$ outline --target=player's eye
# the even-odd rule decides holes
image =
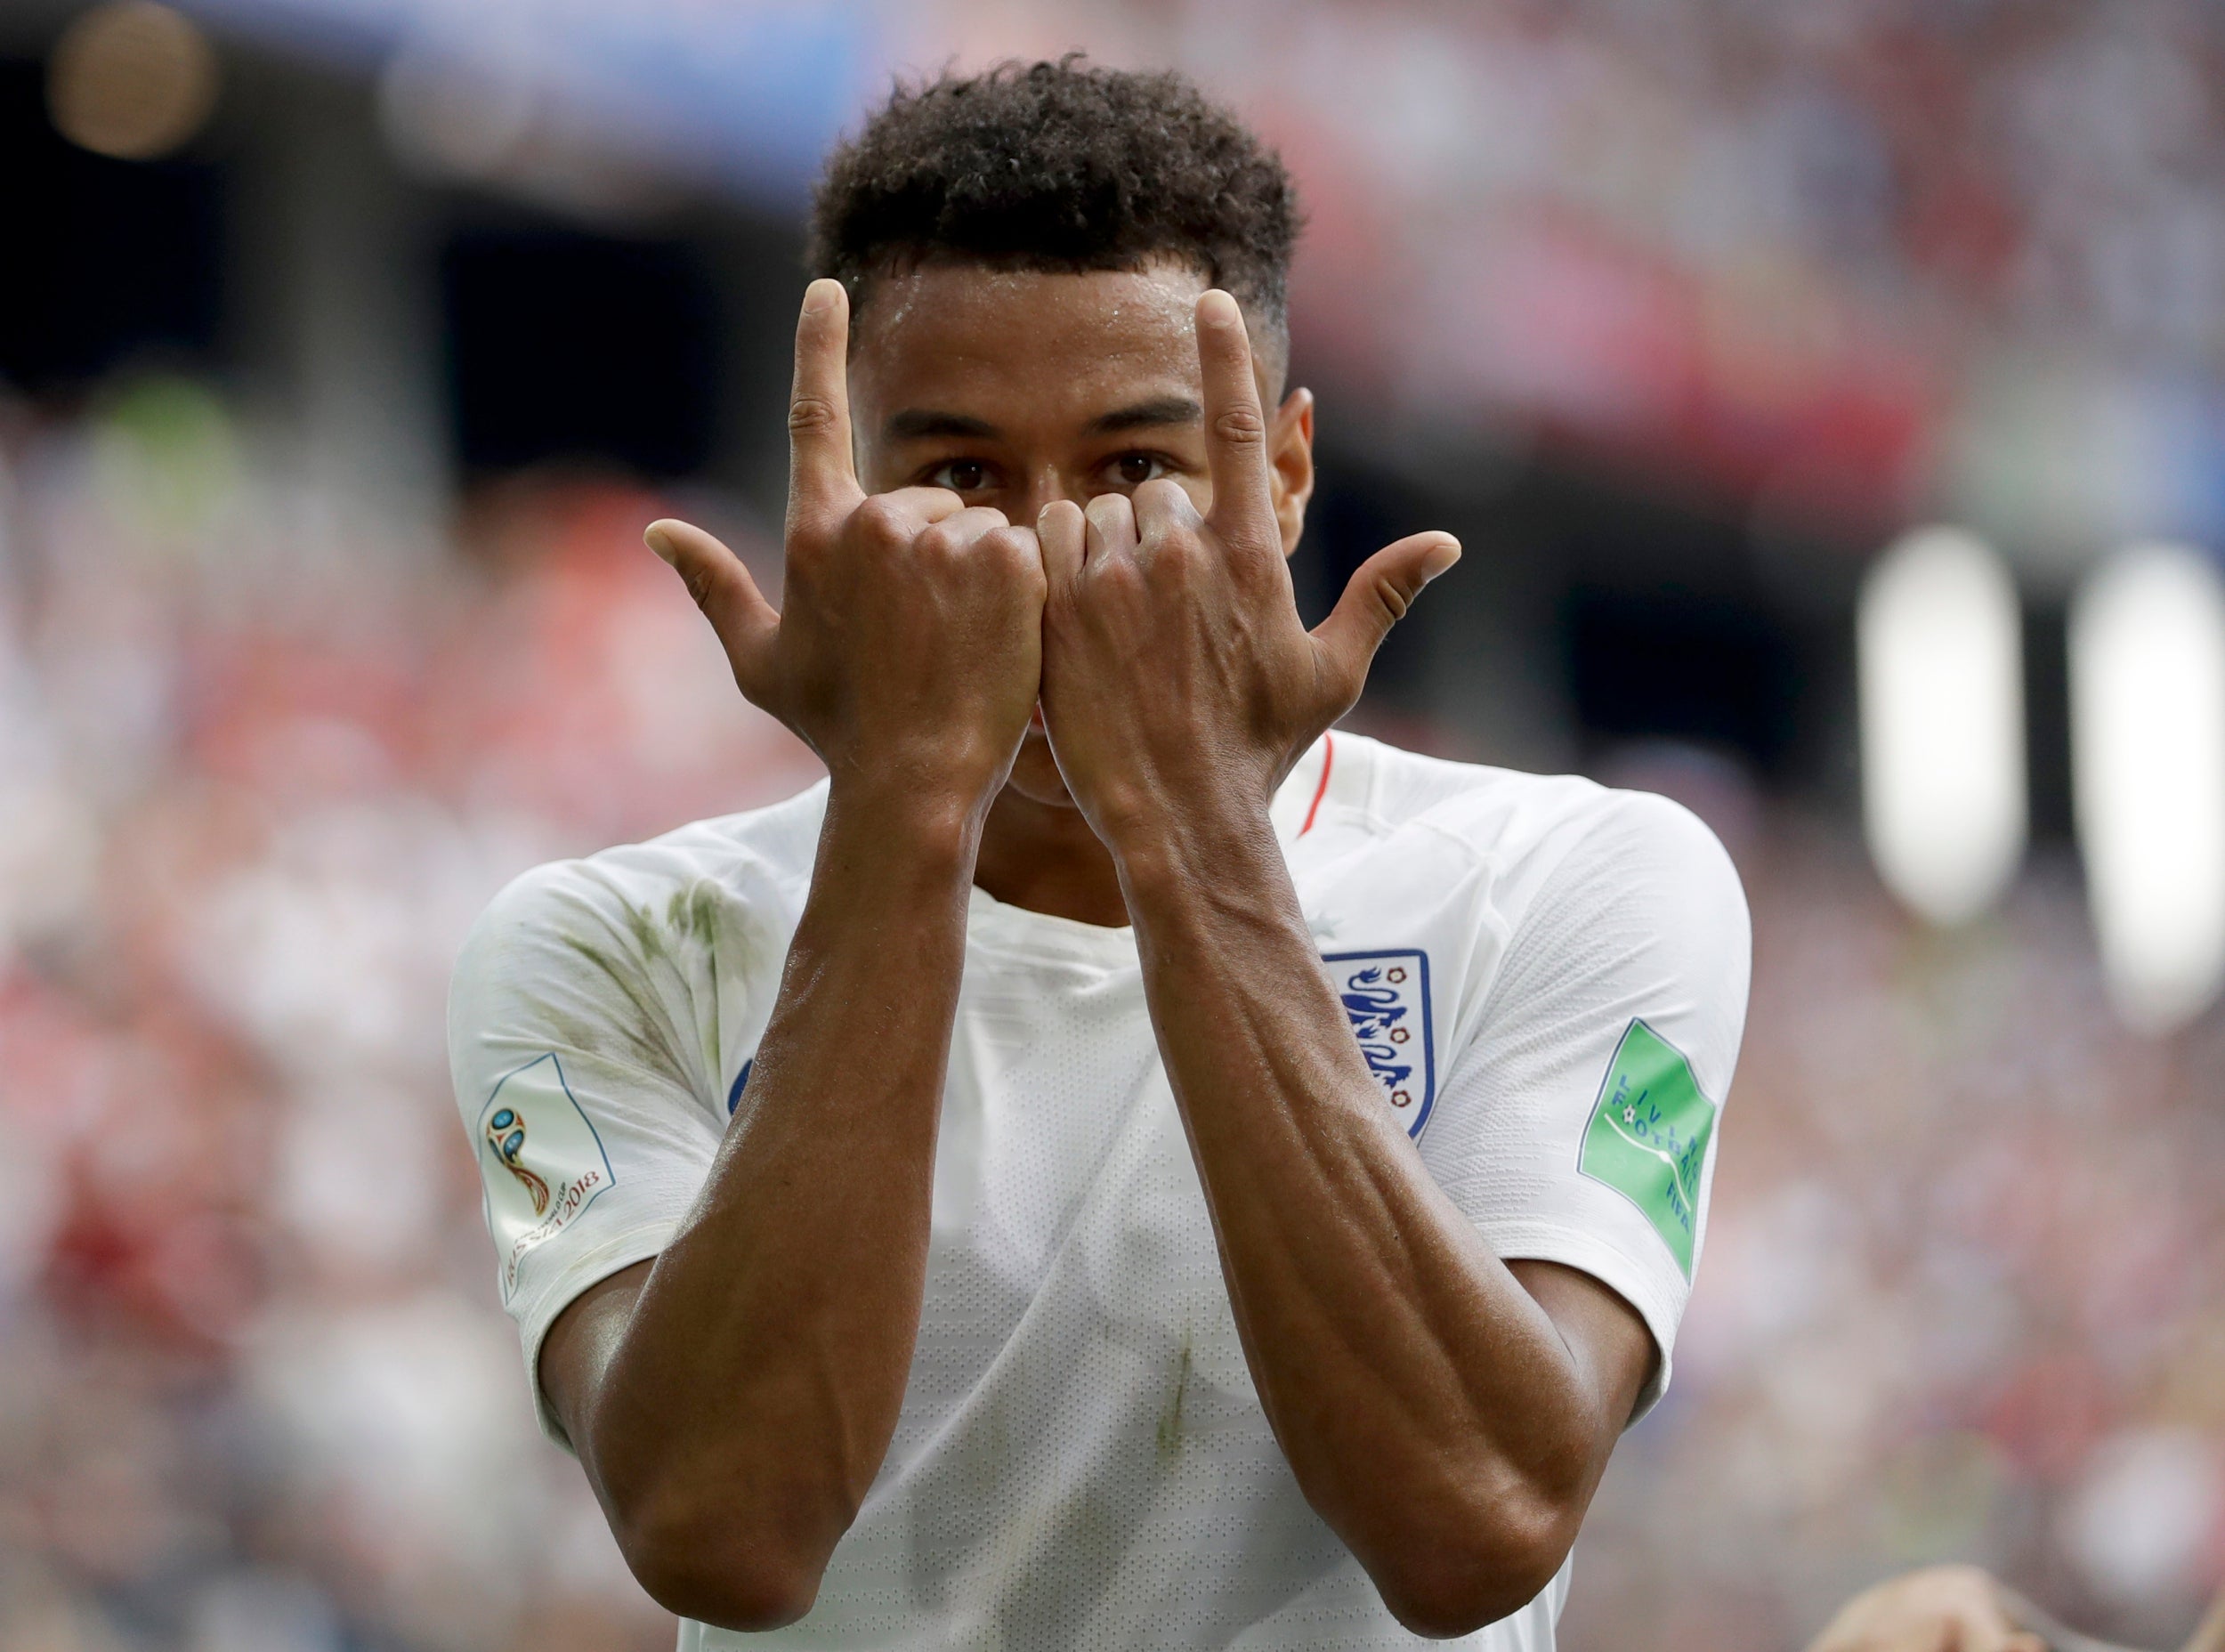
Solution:
[[[928,485],[945,489],[963,494],[980,491],[989,485],[989,469],[985,463],[978,459],[960,458],[949,461],[936,467],[928,476]]]
[[[1131,488],[1164,476],[1169,473],[1164,461],[1157,456],[1142,452],[1121,454],[1112,461],[1111,467],[1121,484]]]

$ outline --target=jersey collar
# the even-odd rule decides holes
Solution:
[[[1334,731],[1322,735],[1298,762],[1277,791],[1270,807],[1270,819],[1278,838],[1286,850],[1315,827],[1329,800],[1330,789],[1337,773],[1339,740]]]

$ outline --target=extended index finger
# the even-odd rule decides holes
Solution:
[[[846,386],[846,354],[849,308],[846,291],[839,281],[824,278],[813,281],[806,290],[798,320],[789,420],[791,458],[789,513],[846,513],[864,497],[855,476]]]
[[[1266,541],[1278,539],[1268,475],[1266,421],[1260,401],[1245,322],[1236,300],[1226,291],[1212,288],[1199,297],[1195,316],[1202,383],[1209,466],[1213,488],[1212,522],[1226,539],[1231,531]]]

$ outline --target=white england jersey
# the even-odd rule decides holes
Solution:
[[[935,1168],[932,1240],[917,1355],[888,1455],[805,1619],[764,1636],[684,1624],[680,1648],[1354,1649],[1413,1646],[1356,1562],[1306,1502],[1265,1420],[1239,1342],[1200,1185],[1150,1025],[1133,934],[1013,908],[975,890]],[[1307,921],[1387,1107],[1410,1129],[1426,1167],[1502,1259],[1550,1259],[1602,1279],[1639,1310],[1660,1348],[1657,1399],[1704,1234],[1718,1113],[1730,1082],[1748,993],[1749,921],[1736,874],[1711,833],[1662,798],[1426,758],[1340,733],[1318,741],[1281,790],[1273,813]],[[502,1300],[520,1327],[529,1380],[550,1323],[593,1284],[663,1249],[700,1191],[744,1087],[807,890],[825,797],[823,784],[785,803],[528,873],[497,899],[466,942],[452,992],[449,1041],[459,1105],[481,1162]],[[1499,1652],[1549,1652],[1569,1571],[1525,1609],[1457,1644]],[[563,1440],[535,1384],[544,1428]]]

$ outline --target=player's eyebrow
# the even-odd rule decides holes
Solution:
[[[1192,424],[1202,418],[1202,407],[1196,401],[1181,395],[1167,395],[1141,401],[1099,416],[1088,426],[1088,433],[1096,436],[1149,428]]]
[[[970,416],[933,409],[906,409],[891,415],[885,426],[886,438],[891,441],[949,437],[994,439],[1001,433],[997,427],[987,421]]]

